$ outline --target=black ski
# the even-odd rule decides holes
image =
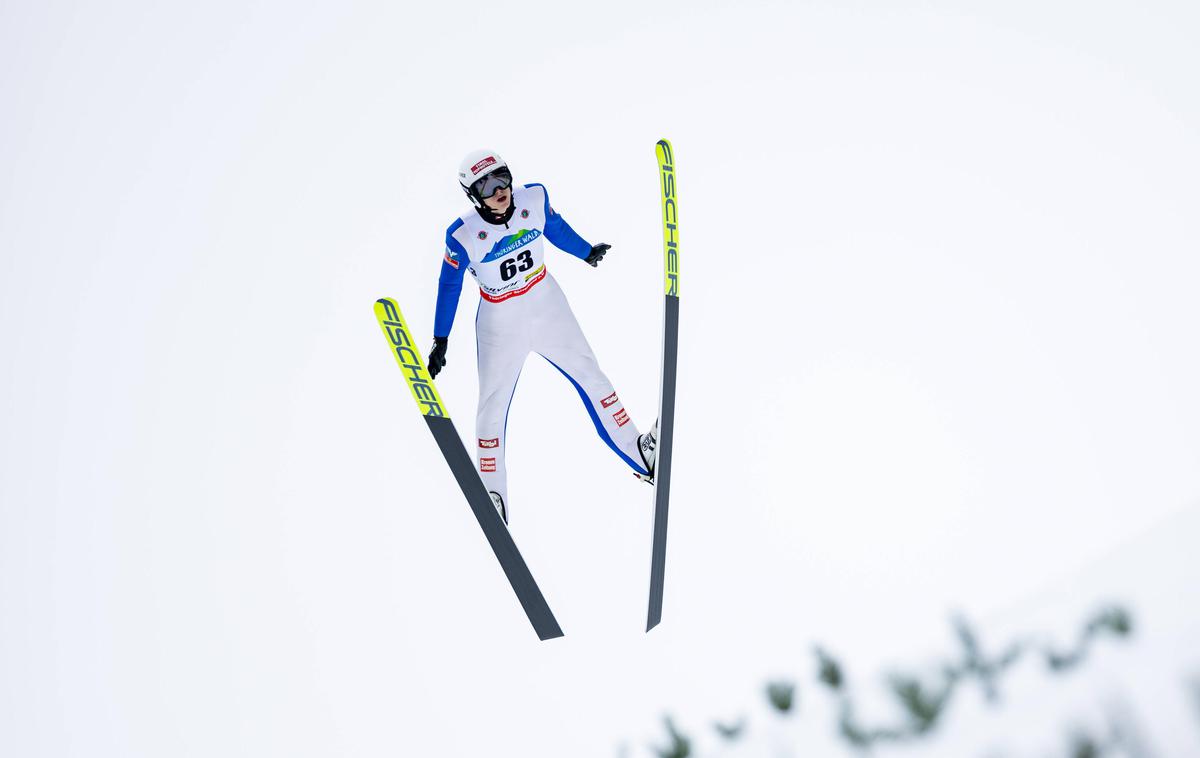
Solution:
[[[528,618],[541,641],[562,636],[562,631],[475,469],[474,464],[455,428],[414,344],[411,334],[395,301],[389,298],[376,300],[374,308],[378,321],[430,430]]]
[[[661,139],[656,146],[659,171],[663,218],[665,290],[659,409],[659,426],[654,477],[654,516],[649,604],[646,630],[650,631],[661,622],[665,573],[668,508],[673,445],[674,418],[677,372],[679,302],[679,264],[678,221],[673,150],[669,140]]]

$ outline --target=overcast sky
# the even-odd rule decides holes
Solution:
[[[938,743],[946,755],[979,754],[994,745],[1041,756],[1111,691],[1126,694],[1165,755],[1200,751],[1200,724],[1188,710],[1180,672],[1196,671],[1200,569],[1187,548],[1200,538],[1200,213],[1200,9],[1193,3],[546,3],[2,3],[0,13],[0,754],[27,756],[585,756],[642,755],[666,710],[695,726],[755,709],[766,677],[810,675],[812,643],[836,649],[872,687],[876,671],[948,648],[947,615],[962,610],[999,635],[1040,629],[1067,636],[1100,602],[1124,600],[1144,625],[1126,653],[1111,652],[1077,697],[1048,696],[1033,676],[1022,699],[1045,718],[1027,730],[1021,712],[969,715],[979,726]],[[388,356],[370,307],[377,296],[396,297],[422,342],[429,339],[445,228],[466,206],[454,170],[470,149],[498,149],[520,182],[544,182],[556,207],[587,240],[614,246],[597,270],[551,250],[547,258],[600,360],[639,426],[652,422],[657,394],[662,260],[653,144],[665,136],[676,146],[682,243],[680,388],[664,623],[643,634],[650,552],[650,494],[597,439],[572,387],[539,358],[528,361],[509,423],[510,527],[567,635],[543,644],[533,635]],[[439,388],[462,435],[471,436],[476,398],[473,285],[467,284]],[[831,726],[805,723],[830,746]]]

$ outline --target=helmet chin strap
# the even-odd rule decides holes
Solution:
[[[494,225],[503,225],[507,226],[515,211],[515,201],[510,197],[508,208],[502,214],[498,214],[484,204],[477,201],[472,196],[477,213],[487,222]]]

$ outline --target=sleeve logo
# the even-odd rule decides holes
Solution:
[[[447,264],[456,269],[460,268],[460,264],[457,258],[457,253],[448,247],[447,246],[445,253],[444,259]]]

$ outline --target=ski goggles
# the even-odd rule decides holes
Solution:
[[[491,197],[498,191],[509,188],[512,183],[512,175],[505,166],[490,173],[471,184],[471,191],[477,197],[484,199]]]

